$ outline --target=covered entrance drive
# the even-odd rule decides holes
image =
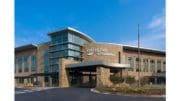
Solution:
[[[112,73],[116,73],[120,75],[121,76],[126,76],[127,72],[127,69],[125,69],[131,66],[128,64],[109,63],[102,61],[90,61],[78,63],[74,63],[71,61],[64,59],[60,59],[61,67],[59,78],[59,85],[61,88],[73,86],[87,87],[104,86],[108,86],[112,85],[112,84],[109,78]]]
[[[91,66],[87,67],[82,67],[68,68],[67,70],[69,73],[69,78],[70,86],[81,87],[95,87],[96,85],[96,68],[94,66]]]

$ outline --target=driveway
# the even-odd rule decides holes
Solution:
[[[52,88],[50,89],[43,89],[39,90],[33,89],[32,91],[28,90],[20,89],[15,89],[17,93],[15,93],[15,101],[165,101],[165,98],[151,97],[145,97],[125,96],[102,94],[95,93],[91,92],[89,88],[56,88]],[[25,92],[23,93],[18,93],[17,90],[20,92]]]

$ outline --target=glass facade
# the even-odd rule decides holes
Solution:
[[[37,67],[37,59],[35,55],[32,55],[31,58],[31,70],[32,72],[36,71]]]
[[[28,72],[29,71],[28,64],[28,56],[24,56],[24,72]]]
[[[77,61],[81,61],[82,60],[81,55],[82,54],[81,49],[82,45],[87,43],[88,42],[84,39],[78,36],[72,32],[70,33],[71,32],[68,32],[64,33],[60,33],[56,35],[52,36],[51,35],[52,42],[51,40],[51,44],[49,48],[49,62],[50,68],[49,68],[51,72],[56,72],[60,71],[57,69],[59,68],[58,64],[59,58],[71,58]]]
[[[148,72],[148,59],[143,59],[144,72]]]
[[[23,58],[21,57],[16,58],[18,59],[18,72],[21,73],[22,71],[22,62]]]
[[[133,71],[134,65],[133,58],[132,57],[128,57],[128,64],[130,64],[130,68],[129,71]]]

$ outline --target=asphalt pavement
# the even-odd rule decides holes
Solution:
[[[15,101],[165,101],[165,98],[161,97],[148,97],[130,96],[123,96],[117,95],[105,94],[101,94],[95,93],[90,91],[90,88],[59,88],[41,89],[38,90],[34,89],[31,91],[32,90],[21,89],[17,89],[16,87],[15,92],[17,92],[17,93],[15,93],[15,97]],[[23,93],[18,93],[19,92],[25,92]]]

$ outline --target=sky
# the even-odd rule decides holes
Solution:
[[[165,29],[165,0],[15,0],[15,47],[21,46],[27,44],[38,44],[44,42],[50,41],[50,38],[46,35],[51,32],[60,30],[67,27],[72,27],[84,33],[85,33],[98,42],[116,43],[121,44],[128,45],[137,46],[137,25],[140,25],[139,31],[140,35],[140,46],[146,48],[151,48],[161,50],[166,50],[165,38],[166,40]]]

